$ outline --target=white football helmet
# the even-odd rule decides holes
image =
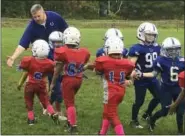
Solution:
[[[109,37],[113,36],[117,36],[122,40],[124,40],[124,38],[121,31],[119,29],[115,28],[111,28],[106,31],[106,32],[103,40],[106,41]]]
[[[63,36],[64,44],[68,44],[76,46],[79,46],[81,38],[81,36],[80,32],[77,28],[73,27],[68,27],[68,29],[67,27],[63,33]]]
[[[163,43],[162,41],[161,55],[171,58],[175,58],[180,56],[181,52],[181,44],[179,40],[173,37],[166,37],[168,38],[164,39]]]
[[[49,44],[52,49],[56,47],[59,47],[63,45],[63,33],[59,31],[56,31],[52,32],[49,36]]]
[[[113,37],[109,37],[105,42],[104,50],[107,56],[108,53],[108,55],[111,54],[118,53],[116,54],[121,54],[123,52],[124,44],[122,40],[117,36],[111,36]]]
[[[39,39],[40,40],[36,40],[33,44],[32,48],[32,52],[34,57],[37,57],[43,59],[41,58],[46,58],[48,55],[50,50],[49,45],[45,40]]]
[[[140,25],[137,30],[137,37],[138,39],[146,44],[152,44],[156,42],[157,41],[158,31],[155,25],[149,22],[145,22],[141,24]]]

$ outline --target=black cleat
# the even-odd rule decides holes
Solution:
[[[58,118],[58,114],[53,114],[52,113],[51,118],[56,125],[59,125],[60,123]]]
[[[30,124],[30,126],[35,124],[35,120],[33,119],[34,120],[29,120],[28,118],[27,122],[29,126]]]
[[[146,121],[150,118],[150,115],[146,113],[145,112],[142,116],[142,119]]]
[[[130,122],[130,126],[134,128],[143,129],[143,126],[140,125],[139,121],[135,120],[133,120]]]
[[[69,133],[73,135],[77,135],[78,133],[78,131],[77,126],[70,126],[68,130]]]

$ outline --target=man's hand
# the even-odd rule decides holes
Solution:
[[[7,61],[7,65],[10,67],[12,67],[14,63],[14,62],[18,56],[21,56],[19,55],[23,53],[24,50],[25,52],[25,48],[23,46],[19,45],[18,46],[12,56],[7,56],[8,60]]]
[[[10,56],[7,56],[8,60],[7,61],[7,65],[10,67],[12,67],[14,63],[14,59]]]

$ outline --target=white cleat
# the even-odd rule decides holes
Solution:
[[[43,115],[48,115],[47,109],[44,109],[43,107]]]
[[[135,128],[141,129],[145,128],[144,127],[140,125],[136,125]]]
[[[144,127],[140,125],[141,124],[137,121],[133,120],[130,122],[130,126],[137,129],[143,129]]]
[[[59,120],[64,121],[68,120],[67,119],[67,117],[59,115],[58,119],[59,117]]]

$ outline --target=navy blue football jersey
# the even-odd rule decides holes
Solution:
[[[102,47],[103,48],[99,48],[96,53],[96,57],[104,56],[105,54],[104,48]],[[125,48],[124,47],[122,54],[124,58],[127,58],[128,56],[128,50]]]
[[[128,56],[133,57],[138,57],[137,61],[136,62],[136,68],[140,70],[140,71],[144,73],[145,72],[151,72],[153,71],[153,67],[154,59],[155,61],[160,54],[160,50],[161,48],[158,44],[154,45],[150,45],[150,46],[140,44],[136,44],[132,46],[129,50]]]
[[[158,72],[159,73],[161,73],[161,83],[162,83],[169,86],[176,86],[180,85],[178,83],[178,76],[180,72],[185,70],[185,65],[184,58],[177,58],[173,60],[172,58],[168,58],[163,56],[160,56],[155,60],[154,65],[154,70]]]

